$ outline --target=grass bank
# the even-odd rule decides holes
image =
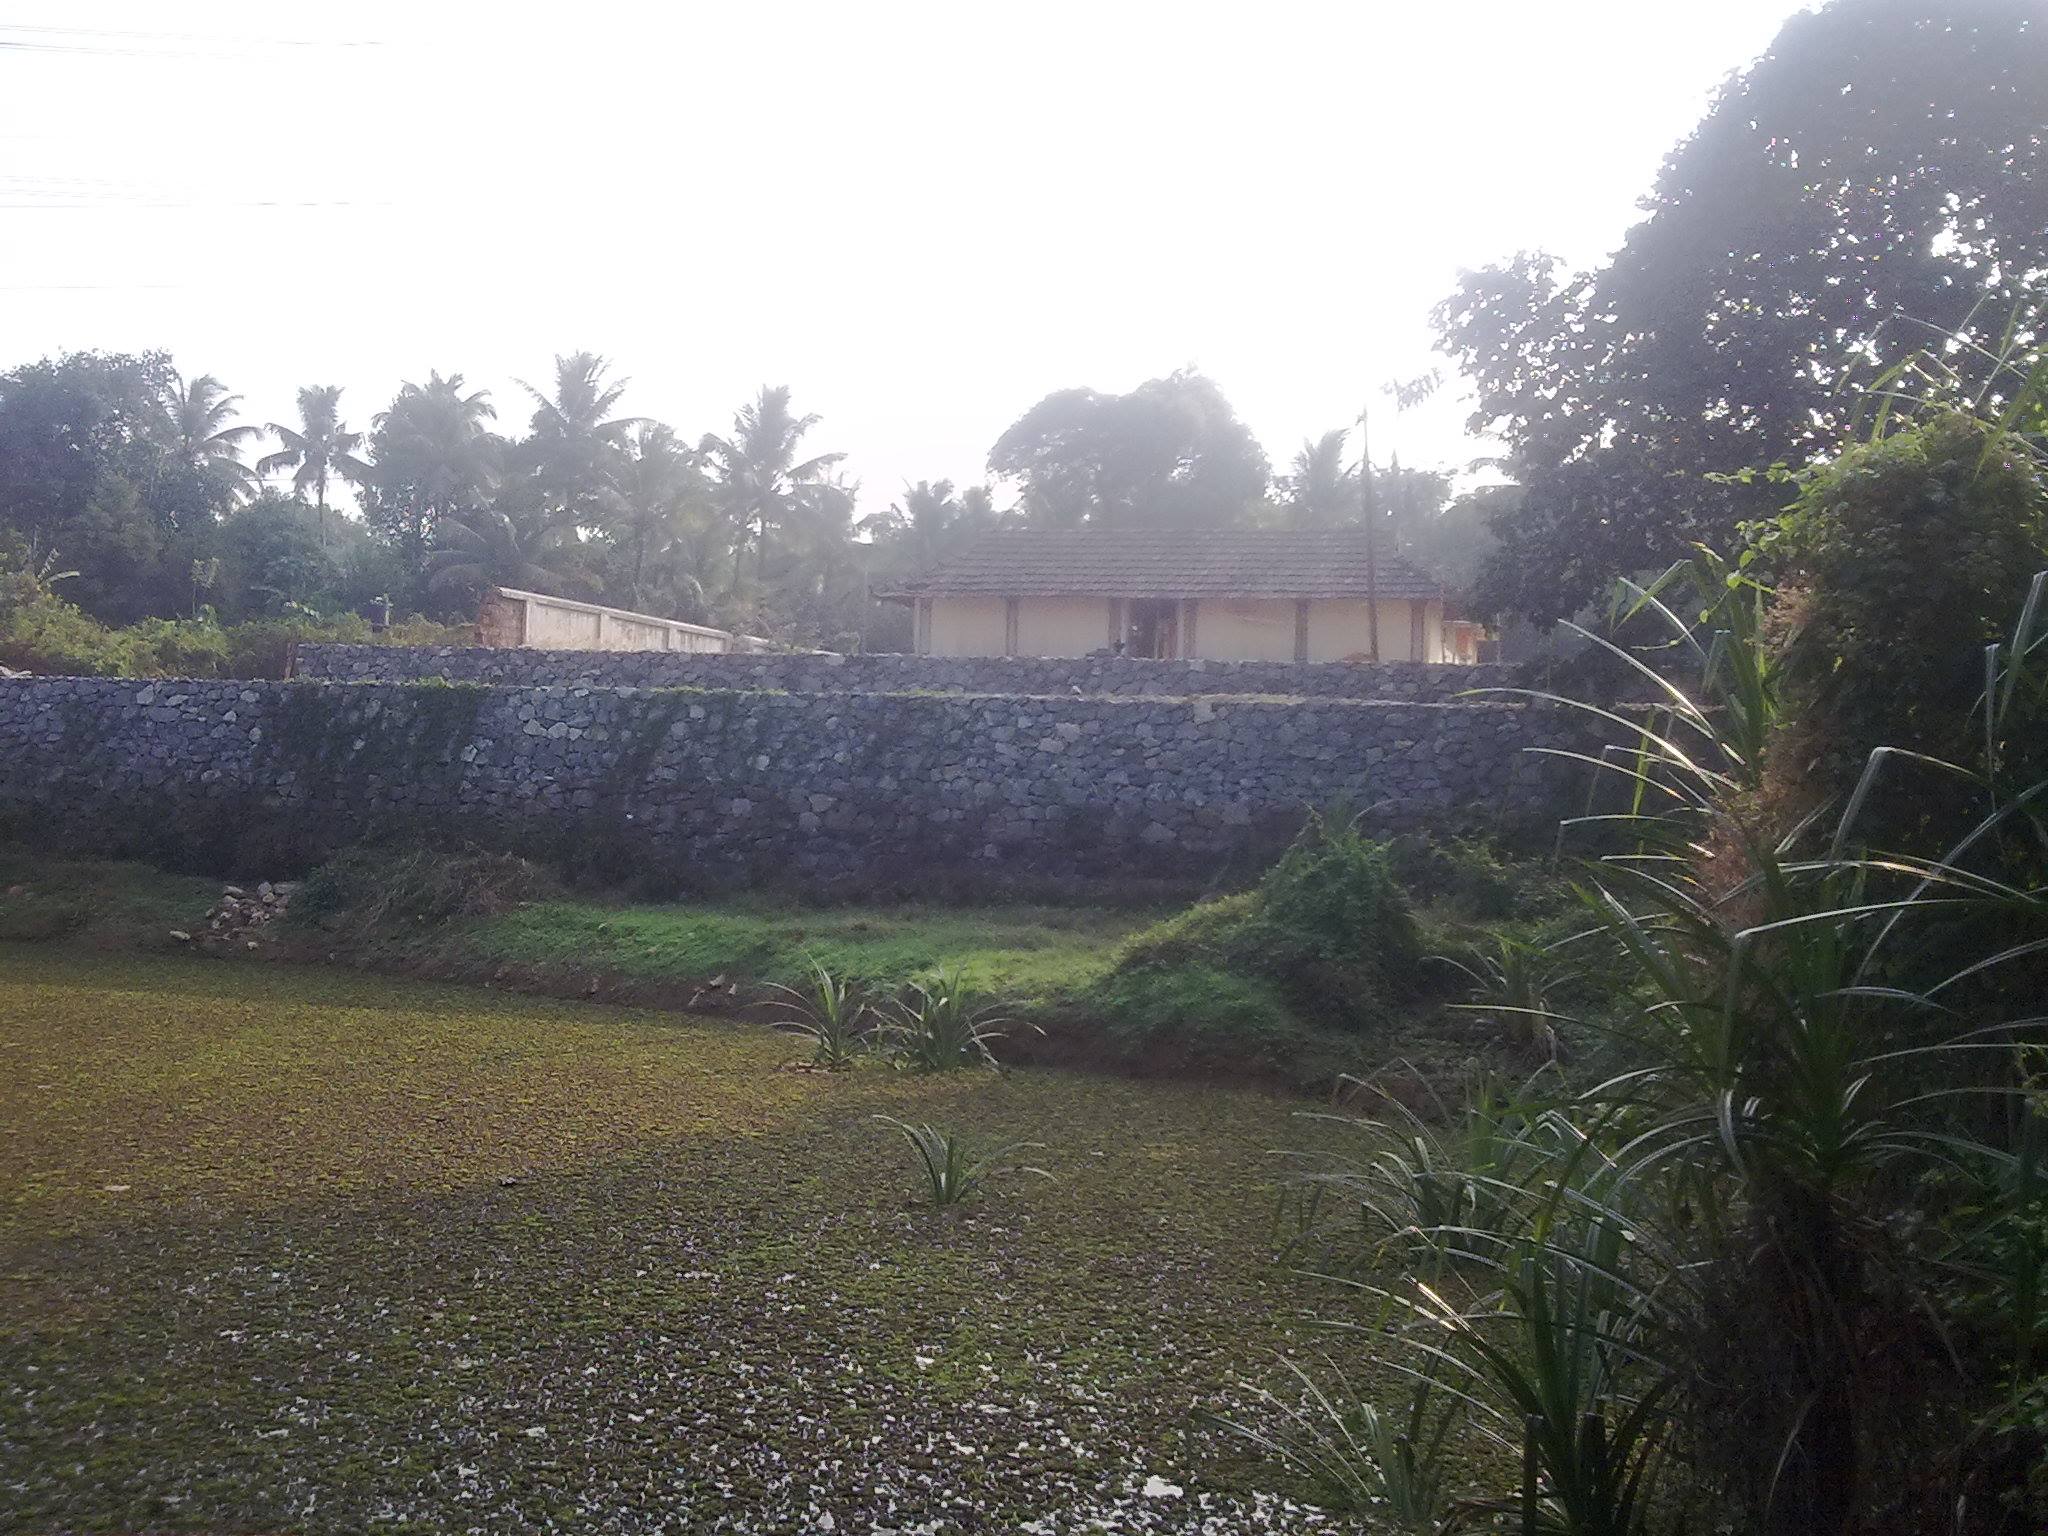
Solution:
[[[582,968],[625,978],[687,984],[722,976],[764,984],[800,985],[814,961],[838,974],[875,986],[893,986],[907,976],[942,966],[958,968],[978,989],[1031,1007],[1082,991],[1109,971],[1118,944],[1149,921],[1145,914],[1094,908],[1002,907],[978,911],[905,904],[878,907],[805,909],[741,902],[712,905],[612,907],[552,900],[479,920],[463,929],[458,941],[464,950],[485,962],[533,968]]]
[[[1322,1089],[1343,1073],[1377,1076],[1455,1097],[1475,1066],[1522,1076],[1534,1063],[1503,1039],[1498,1023],[1445,1006],[1459,995],[1457,977],[1423,953],[1511,919],[1515,903],[1494,890],[1488,917],[1475,919],[1471,894],[1438,877],[1444,892],[1414,915],[1378,846],[1335,834],[1292,851],[1257,889],[1185,908],[936,903],[808,906],[769,896],[642,905],[568,893],[535,868],[499,858],[360,850],[315,876],[294,902],[292,919],[213,947],[236,958],[319,961],[551,995],[676,1010],[767,1015],[777,987],[805,984],[815,963],[883,995],[922,973],[948,968],[1017,1022],[1003,1048],[1005,1059],[1095,1067],[1144,1075],[1256,1080],[1285,1089]],[[220,885],[111,861],[63,860],[0,849],[0,938],[60,940],[105,949],[175,950],[174,933],[200,933]],[[1507,890],[1514,872],[1490,867],[1486,878]]]

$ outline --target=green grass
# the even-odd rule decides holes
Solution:
[[[909,905],[810,909],[738,903],[613,907],[564,901],[539,904],[463,925],[452,942],[487,961],[537,967],[564,966],[640,979],[704,979],[718,974],[762,983],[802,986],[810,979],[812,959],[840,976],[889,987],[941,965],[955,967],[980,990],[1026,1002],[1078,991],[1108,971],[1116,944],[1146,921],[1144,915],[1087,908],[1017,907],[966,909]]]
[[[162,947],[174,942],[167,937],[171,929],[189,930],[198,923],[222,890],[218,881],[160,872],[144,865],[106,860],[63,860],[31,855],[0,841],[0,940],[73,939],[115,947]]]
[[[674,1008],[747,1005],[761,1018],[777,986],[808,987],[814,962],[875,992],[896,993],[915,976],[949,968],[1013,1022],[998,1053],[1003,1059],[1080,1064],[1152,1074],[1239,1079],[1247,1074],[1288,1086],[1320,1090],[1342,1073],[1371,1074],[1390,1065],[1443,1078],[1453,1099],[1475,1056],[1512,1075],[1529,1068],[1468,1016],[1443,1011],[1440,994],[1386,998],[1377,985],[1258,936],[1258,925],[1220,919],[1251,913],[1252,892],[1168,913],[1092,906],[895,904],[818,906],[762,896],[638,906],[563,895],[519,903],[519,897],[554,890],[545,873],[504,860],[455,860],[395,873],[372,858],[357,861],[338,906],[319,905],[323,878],[309,882],[292,922],[265,930],[265,955],[364,962],[379,968],[548,993]],[[142,865],[54,859],[0,848],[0,937],[80,940],[104,949],[178,949],[169,932],[197,930],[218,883],[161,874]],[[1468,916],[1426,908],[1421,915],[1430,946],[1458,947],[1477,931]],[[1296,994],[1320,986],[1334,1001],[1304,1018]],[[357,905],[384,894],[399,904],[373,923]],[[434,912],[425,921],[406,915],[424,900]],[[448,902],[489,915],[447,916]]]
[[[1046,1072],[918,1074],[800,1071],[801,1044],[756,1026],[597,1008],[335,971],[19,945],[0,948],[0,1530],[538,1531],[543,1529],[814,1530],[1012,1529],[1029,1517],[1111,1529],[1298,1528],[1300,1516],[1252,1501],[1279,1474],[1191,1422],[1196,1408],[1242,1415],[1251,1378],[1274,1382],[1302,1291],[1271,1262],[1270,1148],[1300,1137],[1288,1104],[1244,1092]],[[1052,1179],[1002,1180],[957,1216],[925,1209],[881,1114],[948,1123],[988,1146],[1029,1139]],[[815,936],[755,917],[777,943],[805,948]],[[1179,1502],[1142,1497],[1154,1474],[1188,1489]],[[837,926],[846,944],[914,942]]]

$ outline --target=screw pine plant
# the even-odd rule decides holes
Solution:
[[[777,1026],[810,1039],[813,1047],[812,1066],[835,1072],[853,1067],[868,1049],[872,1035],[872,1009],[856,983],[837,976],[814,959],[810,984],[802,990],[778,984],[771,989],[783,1000],[786,1011],[772,1022]]]
[[[1003,1037],[1009,1020],[998,1015],[995,1005],[985,1004],[959,968],[942,967],[909,983],[905,996],[896,1001],[892,1014],[879,1029],[880,1036],[899,1062],[918,1071],[946,1071],[969,1067],[1000,1069],[993,1047]]]
[[[1424,1375],[1413,1382],[1404,1413],[1389,1413],[1367,1398],[1325,1356],[1322,1379],[1290,1359],[1280,1362],[1297,1384],[1298,1396],[1291,1400],[1267,1388],[1255,1388],[1256,1419],[1199,1413],[1198,1421],[1241,1438],[1301,1474],[1311,1486],[1318,1502],[1327,1508],[1389,1520],[1400,1530],[1422,1536],[1438,1531],[1450,1509],[1447,1451],[1461,1405]]]
[[[979,1192],[989,1175],[1007,1169],[1006,1160],[1019,1151],[1037,1149],[1041,1144],[1021,1141],[1005,1144],[975,1156],[956,1133],[925,1123],[908,1122],[881,1114],[874,1118],[896,1130],[912,1148],[930,1204],[936,1208],[955,1207]],[[1020,1166],[1015,1170],[1051,1179],[1051,1174],[1037,1167]]]
[[[2029,1134],[2048,935],[2048,767],[2039,744],[2048,654],[2038,581],[2011,637],[1987,656],[1979,742],[1957,741],[1954,760],[1881,749],[1842,809],[1805,808],[1786,826],[1760,793],[1784,717],[1762,591],[1747,573],[1705,559],[1632,593],[1624,612],[1691,632],[1673,642],[1699,674],[1690,690],[1632,656],[1658,703],[1641,715],[1572,703],[1616,730],[1616,748],[1581,757],[1622,794],[1567,827],[1599,843],[1578,874],[1591,935],[1621,958],[1629,984],[1614,1076],[1569,1094],[1534,1079],[1515,1104],[1483,1107],[1446,1131],[1394,1121],[1355,1126],[1356,1150],[1300,1169],[1299,1190],[1316,1232],[1293,1250],[1364,1310],[1349,1326],[1383,1367],[1428,1375],[1462,1408],[1465,1425],[1520,1458],[1521,1486],[1465,1505],[1527,1533],[1598,1536],[1674,1531],[1688,1514],[1763,1532],[2000,1531],[1997,1500],[1973,1493],[1985,1459],[1966,1404],[2015,1403],[2006,1360],[2035,1352],[2042,1250],[2018,1207],[2039,1200]],[[1974,803],[1964,831],[1932,855],[1872,850],[1859,820],[1904,763],[1949,789],[1947,820]],[[2008,1345],[1969,1356],[1946,1321],[1947,1297],[1989,1283]],[[1512,987],[1505,966],[1493,985],[1547,1015],[1540,988]],[[2035,1435],[2023,1410],[2006,1407],[2005,1439]],[[1686,621],[1665,596],[1690,588],[1702,618]],[[1953,1212],[1968,1212],[1967,1232],[1944,1239]]]
[[[1496,934],[1491,947],[1479,949],[1467,958],[1451,955],[1434,956],[1437,961],[1459,972],[1469,985],[1466,1003],[1453,1006],[1497,1023],[1506,1039],[1517,1046],[1538,1046],[1554,1058],[1558,1050],[1555,1023],[1559,1017],[1549,1002],[1550,997],[1573,980],[1575,974],[1561,963],[1552,948],[1504,934]]]

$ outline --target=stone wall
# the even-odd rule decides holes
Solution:
[[[1571,800],[1571,765],[1522,749],[1575,743],[1567,713],[1508,704],[710,692],[373,684],[0,680],[0,826],[85,849],[230,864],[306,862],[350,841],[390,836],[454,839],[688,885],[771,879],[907,882],[962,862],[1062,873],[1188,873],[1276,845],[1297,827],[1305,808],[1344,799],[1382,826],[1554,818]]]
[[[974,695],[1168,697],[1237,695],[1440,702],[1475,688],[1514,686],[1520,679],[1520,668],[1391,662],[1373,664],[1246,661],[1170,661],[1122,657],[1055,658],[935,657],[907,655],[614,653],[478,647],[390,647],[322,643],[297,648],[294,676],[339,681],[409,681],[429,678],[513,686],[682,687],[815,693],[954,693]]]

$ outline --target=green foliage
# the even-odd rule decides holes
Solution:
[[[899,1062],[918,1071],[939,1072],[971,1067],[993,1069],[1000,1067],[992,1047],[1003,1038],[1008,1020],[998,1015],[997,1005],[986,1003],[961,970],[948,965],[911,981],[878,1030],[881,1041]]]
[[[874,996],[894,988],[902,978],[948,966],[983,993],[1037,1002],[1086,990],[1109,968],[1111,951],[1134,923],[1129,916],[1091,908],[1008,907],[982,910],[921,905],[810,908],[761,897],[735,902],[615,907],[590,903],[547,902],[505,913],[469,929],[462,941],[485,962],[561,970],[582,967],[633,978],[677,983],[726,976],[802,988],[816,963]]]
[[[1038,1143],[1020,1141],[1008,1143],[978,1155],[971,1153],[964,1139],[951,1130],[940,1129],[928,1123],[911,1123],[882,1114],[873,1118],[895,1129],[912,1148],[923,1181],[922,1188],[934,1208],[955,1207],[980,1192],[989,1176],[1006,1168],[1006,1161],[1017,1152],[1037,1148]],[[1024,1166],[1016,1170],[1051,1179],[1046,1170]]]
[[[1265,978],[1241,975],[1201,959],[1183,959],[1135,965],[1121,964],[1087,991],[1086,1002],[1103,1017],[1114,1038],[1135,1046],[1152,1039],[1179,1036],[1196,1043],[1240,1045],[1274,1060],[1284,1059],[1305,1032],[1278,988]],[[1159,934],[1178,929],[1183,919],[1171,919],[1149,932]]]
[[[428,926],[456,918],[491,916],[543,898],[552,887],[543,871],[523,859],[471,850],[451,853],[416,847],[367,846],[350,850],[311,872],[289,907],[292,921],[364,931],[394,926]]]
[[[112,632],[60,597],[26,571],[0,569],[0,665],[42,673],[85,676],[119,674],[127,664],[127,648],[115,640]]]
[[[1502,1093],[1490,1077],[1481,1077],[1456,1110],[1419,1113],[1379,1089],[1372,1080],[1346,1079],[1349,1089],[1372,1108],[1367,1114],[1320,1114],[1306,1117],[1339,1130],[1333,1145],[1294,1155],[1287,1189],[1296,1232],[1293,1245],[1320,1272],[1354,1279],[1370,1275],[1392,1258],[1434,1280],[1454,1258],[1495,1257],[1526,1228],[1524,1190],[1552,1160],[1556,1131],[1526,1104]]]
[[[1323,1380],[1290,1359],[1282,1362],[1298,1384],[1298,1397],[1291,1401],[1266,1388],[1255,1397],[1256,1419],[1209,1418],[1215,1425],[1245,1440],[1305,1477],[1322,1508],[1391,1520],[1397,1529],[1418,1536],[1435,1536],[1451,1509],[1447,1484],[1449,1435],[1458,1421],[1460,1404],[1425,1377],[1414,1382],[1404,1414],[1387,1413],[1344,1377],[1336,1365],[1325,1358]]]
[[[0,553],[0,664],[40,675],[282,679],[293,644],[334,642],[409,645],[462,643],[470,631],[416,620],[375,632],[358,615],[257,619],[235,624],[220,624],[210,613],[195,619],[148,618],[113,629],[88,615],[50,582]]]
[[[172,427],[167,403],[174,376],[167,356],[75,353],[16,368],[0,377],[0,530],[40,549],[58,549],[77,574],[74,598],[94,616],[116,622],[175,609],[186,551],[178,549],[180,532],[214,511],[184,473],[159,482],[154,472],[170,450]]]
[[[772,1022],[778,1027],[803,1035],[813,1044],[812,1065],[825,1070],[839,1071],[852,1068],[871,1047],[872,1010],[857,984],[835,975],[815,960],[810,985],[802,990],[773,983],[770,988],[783,1001],[783,1011]]]
[[[1764,529],[1759,546],[1787,570],[1791,634],[1787,656],[1799,694],[1800,733],[1794,749],[1820,756],[1837,784],[1850,780],[1877,746],[1948,756],[1968,738],[1972,702],[1982,688],[1984,647],[2004,638],[2036,572],[2048,563],[2048,474],[2016,436],[1964,413],[1949,411],[1852,448],[1801,478],[1793,509]]]
[[[1126,395],[1106,395],[1090,389],[1065,389],[1044,397],[1002,435],[990,452],[990,471],[1019,485],[1023,514],[1029,522],[1047,527],[1223,526],[1242,521],[1265,494],[1270,474],[1267,457],[1212,380],[1189,370],[1146,382]]]
[[[1415,901],[1438,905],[1464,919],[1484,923],[1541,918],[1569,899],[1569,891],[1550,862],[1517,855],[1484,837],[1407,834],[1393,839],[1389,846],[1398,881]]]
[[[1312,816],[1301,835],[1253,890],[1204,902],[1131,938],[1119,956],[1116,984],[1197,966],[1273,989],[1293,1015],[1305,1022],[1356,1031],[1371,1027],[1421,983],[1422,949],[1412,910],[1396,878],[1388,848],[1363,834],[1355,817],[1338,811]]]
[[[1758,463],[1803,464],[1834,449],[1867,398],[1861,386],[1933,335],[1959,334],[1958,362],[1975,366],[2033,274],[2048,266],[2048,181],[2038,173],[2041,81],[2048,78],[2048,35],[2028,6],[1981,6],[1962,20],[1905,0],[1839,0],[1790,17],[1763,56],[1728,80],[1700,124],[1667,157],[1622,248],[1596,270],[1564,274],[1552,257],[1530,252],[1467,276],[1435,314],[1439,337],[1476,389],[1475,425],[1505,439],[1526,500],[1496,526],[1504,539],[1479,583],[1482,604],[1549,622],[1591,605],[1616,577],[1669,564],[1699,540],[1730,549],[1739,523],[1774,511],[1768,487],[1715,482],[1712,474]]]
[[[1621,739],[1589,761],[1624,791],[1621,809],[1579,821],[1608,852],[1580,866],[1589,923],[1631,976],[1611,1025],[1623,1063],[1609,1079],[1576,1091],[1535,1078],[1518,1104],[1481,1099],[1447,1132],[1412,1117],[1363,1121],[1300,1170],[1297,1252],[1368,1305],[1350,1324],[1378,1360],[1431,1375],[1467,1405],[1468,1425],[1522,1458],[1521,1487],[1471,1506],[1541,1532],[1646,1532],[1701,1501],[1731,1499],[1746,1530],[1935,1529],[1961,1505],[2021,1508],[2039,1443],[2033,1401],[2010,1363],[2037,1357],[2044,1265],[2038,1234],[2040,1132],[2011,1106],[2031,1093],[2048,910],[2039,868],[2048,833],[2048,785],[2008,749],[2011,716],[2039,678],[2036,596],[1984,668],[1976,722],[1951,726],[1941,778],[1977,820],[1934,853],[1866,855],[1858,812],[1889,759],[1882,750],[1833,827],[1762,830],[1752,811],[1763,750],[1787,724],[1788,694],[1757,619],[1761,593],[1745,576],[1705,559],[1632,597],[1631,612],[1673,635],[1671,656],[1632,659],[1659,701],[1654,715],[1603,713]],[[1538,1022],[1555,1020],[1546,955],[1507,949],[1474,976],[1490,1008],[1515,997]],[[1691,588],[1697,621],[1671,607],[1660,593]],[[1406,1281],[1381,1278],[1388,1257],[1414,1272]]]
[[[371,443],[373,471],[365,488],[364,514],[377,536],[399,552],[409,577],[420,580],[445,523],[483,508],[500,478],[504,442],[487,424],[496,418],[486,390],[467,391],[463,374],[432,371],[425,386],[406,381],[388,409],[376,418]]]
[[[1553,948],[1505,934],[1494,934],[1490,946],[1481,946],[1462,958],[1454,954],[1435,957],[1463,975],[1471,987],[1461,1007],[1496,1025],[1505,1039],[1519,1047],[1537,1046],[1554,1056],[1557,1046],[1555,1024],[1559,1017],[1553,1003],[1577,977]]]

